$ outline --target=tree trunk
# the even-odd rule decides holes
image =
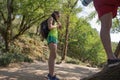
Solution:
[[[66,6],[70,9],[69,14],[68,12],[66,19],[67,17],[66,24],[66,28],[65,41],[65,47],[63,49],[63,53],[61,61],[64,61],[66,57],[68,48],[68,41],[69,31],[70,19],[70,15],[73,11],[79,0],[76,0],[72,6],[71,7],[72,2],[69,0],[68,1],[68,5]]]
[[[70,25],[69,21],[70,17],[71,16],[67,15],[66,26],[65,41],[65,45],[63,49],[63,53],[61,61],[64,61],[66,57],[68,48],[68,42],[69,30],[69,23]]]
[[[120,42],[119,40],[118,46],[116,48],[115,53],[116,57],[120,58]]]
[[[13,0],[7,0],[7,5],[8,15],[6,25],[6,30],[5,35],[6,33],[5,40],[5,47],[6,51],[9,51],[10,37],[11,39],[12,32],[11,28],[12,18],[13,7],[12,6]]]

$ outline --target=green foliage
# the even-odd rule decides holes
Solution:
[[[120,32],[120,28],[119,25],[120,27],[119,17],[120,15],[117,15],[119,16],[114,19],[113,20],[113,25],[111,26],[113,26],[111,31],[112,33],[116,33]],[[120,11],[120,10],[119,9],[119,11]]]
[[[29,58],[29,57],[22,54],[16,53],[7,53],[0,56],[0,66],[7,66],[11,63],[25,62],[33,62],[33,60]]]
[[[10,50],[9,52],[5,52],[4,49],[3,41],[2,43],[0,40],[0,48],[1,46],[0,51],[0,66],[7,66],[11,63],[25,62],[33,62],[33,60],[32,59],[28,57],[28,55],[21,53],[21,49],[17,46],[13,44],[11,45]]]
[[[66,20],[68,15],[70,17],[69,24],[69,30],[68,35],[69,33],[68,48],[68,56],[73,59],[68,59],[67,62],[74,63],[78,64],[80,59],[80,61],[89,63],[92,65],[99,65],[104,62],[106,58],[104,50],[102,46],[99,38],[98,33],[96,30],[91,28],[89,22],[88,24],[88,20],[90,20],[95,17],[96,12],[92,12],[86,19],[81,19],[83,18],[78,19],[78,12],[79,14],[82,10],[82,7],[75,4],[76,1],[79,1],[77,0],[14,0],[13,3],[13,10],[12,17],[14,17],[12,21],[11,28],[11,36],[10,40],[12,40],[14,37],[17,40],[11,41],[10,46],[10,52],[0,56],[0,65],[7,65],[12,62],[30,61],[32,60],[27,57],[29,55],[33,57],[33,56],[36,57],[43,56],[48,57],[48,53],[49,53],[48,49],[46,45],[46,41],[45,43],[40,41],[39,36],[37,36],[35,35],[36,31],[36,29],[39,25],[40,22],[44,19],[49,17],[54,10],[60,10],[61,14],[61,18],[60,20],[62,24],[62,30],[58,32],[61,34],[59,36],[60,40],[59,45],[61,52],[64,44],[65,38]],[[7,11],[7,0],[2,0],[2,2],[0,2],[0,11],[5,15],[3,15],[6,21],[8,16]],[[5,34],[4,33],[6,28],[3,17],[1,17],[0,18],[0,34]],[[4,41],[1,43],[0,44],[0,53],[2,53],[1,51],[5,48]],[[115,20],[116,24],[115,22],[114,26],[118,26],[118,22]],[[114,27],[117,29],[119,28]],[[3,33],[1,31],[4,31]],[[19,36],[22,35],[24,36]],[[14,42],[14,46],[13,44]]]
[[[120,26],[119,28],[120,24],[120,20],[119,22],[120,18],[119,19],[120,15],[119,13],[118,15],[117,13],[117,17],[113,19],[113,22],[111,31],[112,33],[116,33],[120,32]],[[120,12],[120,8],[118,8],[118,13]]]
[[[57,0],[34,0],[36,1],[32,0],[12,0],[13,3],[9,5],[11,6],[10,8],[7,4],[7,0],[3,0],[5,1],[1,1],[0,4],[1,4],[0,7],[0,34],[2,34],[2,36],[3,36],[5,41],[9,41],[3,44],[8,45],[6,46],[5,46],[7,51],[8,49],[9,51],[9,46],[8,46],[11,41],[12,40],[16,39],[20,36],[24,34],[32,27],[34,27],[34,30],[38,31],[37,30],[36,28],[40,25],[39,24],[40,22],[47,17],[55,10],[59,10],[60,8],[59,2],[61,1]],[[3,25],[5,25],[4,28],[5,29],[3,33],[1,31],[2,29],[3,31]],[[9,10],[8,12],[8,6],[10,10]],[[9,20],[7,20],[8,18],[9,15]],[[8,21],[9,21],[11,22],[8,23]],[[4,37],[7,36],[7,38]],[[10,11],[11,11],[11,13],[9,12]],[[8,25],[9,24],[9,27]],[[11,30],[8,30],[9,29]]]
[[[66,59],[66,63],[76,64],[80,64],[80,60],[67,57]]]
[[[105,61],[106,60],[105,53],[99,38],[98,32],[90,27],[90,24],[85,21],[84,19],[81,19],[77,21],[72,24],[70,29],[71,29],[69,37],[68,53],[68,57],[69,56],[74,59],[78,59],[82,61],[82,62],[86,62],[91,64],[92,65],[99,65]]]
[[[118,42],[112,42],[112,49],[114,53],[115,51],[115,50],[118,44]]]

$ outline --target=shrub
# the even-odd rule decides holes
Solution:
[[[24,62],[33,62],[33,60],[27,56],[19,53],[7,53],[5,54],[0,56],[0,66],[7,66],[11,63]]]

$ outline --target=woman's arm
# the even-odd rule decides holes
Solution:
[[[59,22],[57,22],[57,26],[54,26],[53,23],[53,18],[51,16],[48,20],[48,27],[50,30],[57,27],[60,29],[61,29],[61,23]]]
[[[57,22],[59,30],[60,29],[62,28],[62,27],[60,22]]]
[[[51,16],[48,20],[48,27],[50,30],[56,27],[57,26],[55,26],[51,23],[53,23],[53,18]]]

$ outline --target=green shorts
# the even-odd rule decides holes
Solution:
[[[49,36],[48,35],[47,40],[48,45],[49,43],[53,43],[57,44],[58,43],[58,39],[53,36]]]

